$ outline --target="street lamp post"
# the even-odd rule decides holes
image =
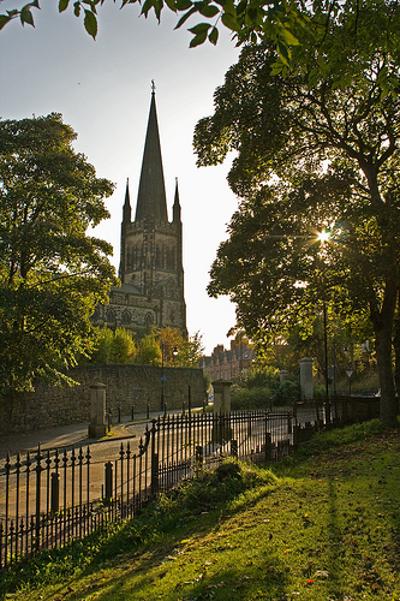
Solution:
[[[166,409],[165,396],[165,383],[167,379],[164,368],[165,366],[165,343],[162,341],[160,345],[161,349],[161,397],[160,410],[164,413]],[[174,360],[178,354],[178,349],[175,345],[172,350],[172,353]]]
[[[348,391],[349,397],[351,397],[352,391],[352,380],[353,370],[350,366],[350,368],[346,370],[346,374],[348,378]]]
[[[329,384],[328,356],[328,343],[327,320],[327,309],[326,300],[327,299],[323,298],[323,326],[324,348],[324,364],[325,386],[325,400],[326,420],[327,424],[330,423],[330,413]]]
[[[324,365],[325,387],[325,403],[326,423],[329,424],[331,420],[331,414],[329,394],[329,384],[328,361],[328,337],[327,316],[326,287],[324,279],[322,283],[323,287],[323,329],[324,351]],[[330,232],[325,229],[318,233],[317,238],[321,244],[321,246],[325,244],[330,238]]]
[[[161,399],[160,408],[161,412],[163,412],[165,407],[164,388],[165,375],[164,372],[164,344],[165,343],[161,342]]]

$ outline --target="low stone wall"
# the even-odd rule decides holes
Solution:
[[[148,366],[124,365],[107,365],[105,366],[90,366],[73,369],[68,375],[80,383],[74,387],[52,387],[39,383],[34,393],[21,394],[12,409],[11,416],[2,408],[0,408],[0,434],[29,431],[44,428],[88,421],[90,406],[90,386],[98,381],[106,384],[107,406],[115,416],[119,406],[123,415],[130,415],[133,404],[136,412],[145,412],[148,401],[152,410],[159,410],[161,405],[161,395],[162,379],[164,375],[164,398],[168,408],[182,408],[183,402],[187,404],[190,385],[192,406],[201,405],[206,395],[202,369],[178,368],[160,368]]]

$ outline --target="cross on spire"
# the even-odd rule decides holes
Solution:
[[[154,80],[152,78],[151,83],[151,90],[153,96],[155,93],[156,88]]]

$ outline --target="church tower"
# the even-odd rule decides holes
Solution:
[[[153,327],[173,327],[179,329],[183,335],[187,336],[186,321],[186,307],[184,297],[184,275],[182,257],[182,227],[178,183],[176,179],[172,221],[168,221],[168,216],[162,159],[154,89],[153,85],[136,206],[135,217],[133,221],[130,194],[129,179],[126,185],[125,198],[122,213],[119,275],[121,287],[112,289],[109,305],[102,308],[103,324],[112,327],[119,325],[136,331],[139,335],[148,331]],[[96,323],[100,320],[96,314]]]

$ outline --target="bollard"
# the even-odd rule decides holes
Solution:
[[[186,409],[186,405],[184,401],[183,400],[182,407],[182,414],[185,415]]]
[[[133,404],[131,407],[131,421],[134,421],[135,417],[135,409]]]
[[[146,418],[149,419],[150,417],[150,404],[151,403],[147,402],[146,414]]]
[[[118,417],[118,422],[120,425],[121,421],[121,409],[119,405],[117,409]]]

